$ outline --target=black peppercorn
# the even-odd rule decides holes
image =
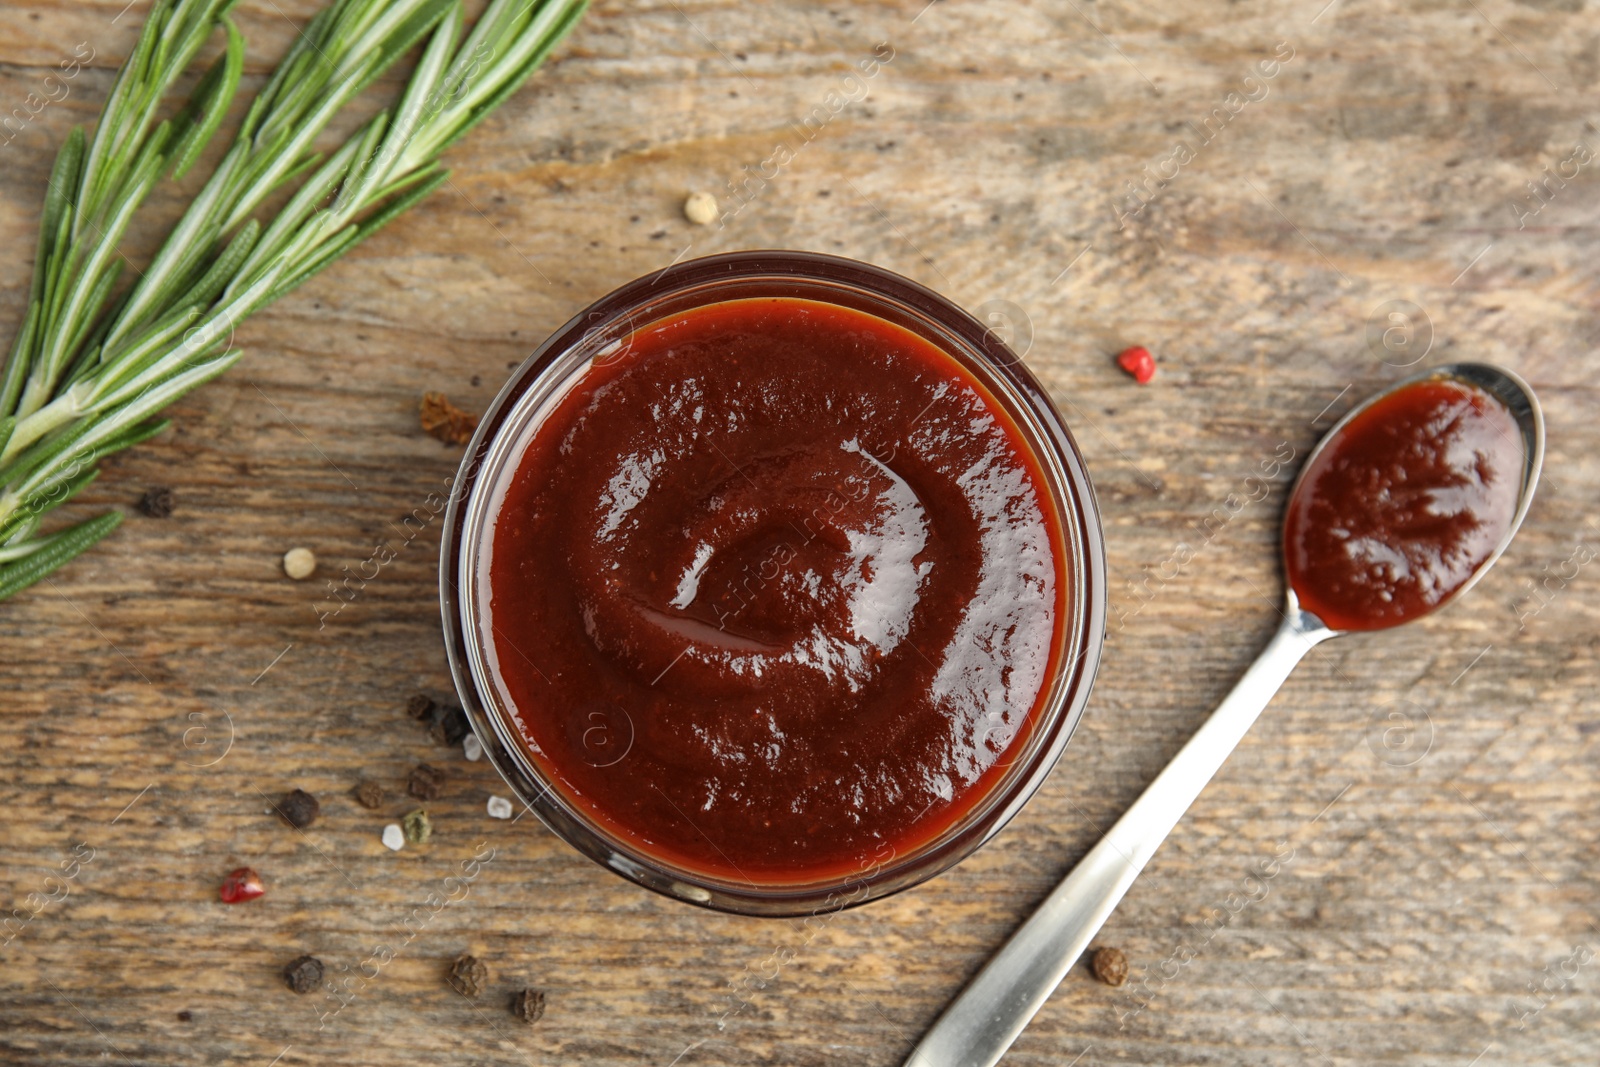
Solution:
[[[384,790],[379,783],[368,780],[360,782],[353,790],[354,797],[364,808],[375,809],[381,807],[384,801]]]
[[[289,988],[298,994],[306,994],[317,988],[323,980],[324,966],[320,960],[310,955],[304,955],[295,959],[285,966],[283,976]]]
[[[1112,947],[1100,947],[1094,953],[1091,960],[1091,968],[1096,978],[1108,985],[1117,986],[1124,984],[1128,975],[1128,964],[1125,954],[1119,949]]]
[[[314,796],[298,788],[284,796],[276,805],[276,810],[289,824],[297,828],[304,829],[313,824],[320,813],[320,804]]]
[[[155,487],[143,494],[138,503],[139,510],[146,516],[159,519],[169,517],[175,509],[175,495],[169,487]]]
[[[469,954],[465,954],[454,961],[448,974],[449,984],[458,992],[466,996],[475,997],[479,996],[487,986],[489,978],[487,967],[482,961]]]
[[[412,796],[426,800],[435,800],[443,793],[444,773],[429,764],[423,763],[418,765],[412,772],[407,783],[408,791]]]
[[[511,1010],[514,1015],[525,1023],[532,1024],[543,1016],[545,1008],[545,995],[541,990],[525,989],[513,994],[511,1002]]]
[[[453,746],[459,743],[469,730],[469,723],[462,708],[451,706],[435,706],[429,729],[430,734],[435,741],[445,745]]]

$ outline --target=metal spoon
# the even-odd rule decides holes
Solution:
[[[949,1006],[905,1062],[905,1067],[994,1067],[1090,943],[1165,838],[1234,749],[1301,658],[1316,644],[1341,634],[1301,607],[1293,587],[1287,589],[1284,621],[1261,654],[1197,732],[1094,848],[1087,854]],[[1451,378],[1478,386],[1508,406],[1522,434],[1525,463],[1516,513],[1508,531],[1490,555],[1449,599],[1459,595],[1481,578],[1510,542],[1530,506],[1542,465],[1544,446],[1543,414],[1531,389],[1515,374],[1486,364],[1456,363],[1409,377],[1356,407],[1330,429],[1302,466],[1301,481],[1320,453],[1355,415],[1390,392],[1424,379]]]

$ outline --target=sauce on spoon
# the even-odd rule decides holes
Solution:
[[[1340,429],[1308,466],[1289,504],[1285,527],[1285,560],[1289,580],[1303,607],[1335,630],[1376,630],[1391,627],[1428,613],[1468,583],[1508,533],[1515,519],[1525,459],[1523,439],[1511,410],[1485,390],[1455,379],[1422,380],[1382,397]]]

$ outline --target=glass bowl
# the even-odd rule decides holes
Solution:
[[[886,270],[844,258],[794,251],[749,251],[696,259],[629,283],[596,302],[554,333],[516,370],[485,413],[463,459],[449,502],[441,545],[440,592],[446,650],[459,697],[486,755],[524,805],[553,832],[594,861],[650,890],[693,904],[729,912],[767,916],[798,916],[859,905],[922,882],[959,862],[1000,831],[1037,790],[1059,758],[1082,715],[1097,667],[1105,631],[1106,581],[1103,535],[1091,483],[1069,431],[1041,385],[993,331],[934,291]],[[1053,674],[1046,679],[1035,722],[999,780],[956,822],[903,854],[874,859],[847,876],[804,883],[732,880],[677,866],[626,841],[586,813],[531,756],[505,705],[482,627],[480,559],[491,536],[495,499],[543,417],[592,366],[618,357],[635,331],[669,315],[729,300],[775,296],[821,301],[869,313],[921,336],[958,361],[1005,409],[1037,462],[1066,546],[1062,572],[1068,590]],[[622,738],[599,738],[621,748]]]

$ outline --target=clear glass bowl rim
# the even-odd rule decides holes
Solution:
[[[459,698],[488,759],[527,808],[558,836],[600,865],[647,888],[687,903],[738,914],[793,918],[856,906],[914,886],[954,866],[996,835],[1034,794],[1056,764],[1084,712],[1105,636],[1107,582],[1103,534],[1095,495],[1081,453],[1043,386],[994,332],[948,299],[900,275],[866,263],[820,253],[759,249],[688,260],[619,287],[585,309],[548,337],[511,375],[480,421],[452,484],[440,547],[440,603],[447,657]],[[478,632],[472,596],[462,596],[463,537],[479,481],[498,472],[482,470],[485,460],[514,447],[499,439],[502,428],[517,432],[519,402],[560,364],[599,336],[632,330],[660,317],[638,312],[695,290],[765,285],[781,291],[787,284],[836,289],[841,303],[870,311],[910,328],[950,351],[1005,404],[1035,451],[1062,523],[1072,581],[1072,630],[1050,684],[1053,694],[1028,742],[1027,766],[992,791],[932,845],[839,881],[798,886],[740,885],[677,869],[618,840],[565,801],[528,756],[499,735],[506,727],[481,693],[467,644]],[[748,292],[692,302],[674,310],[761,294]],[[566,374],[580,377],[591,361],[586,357]]]

